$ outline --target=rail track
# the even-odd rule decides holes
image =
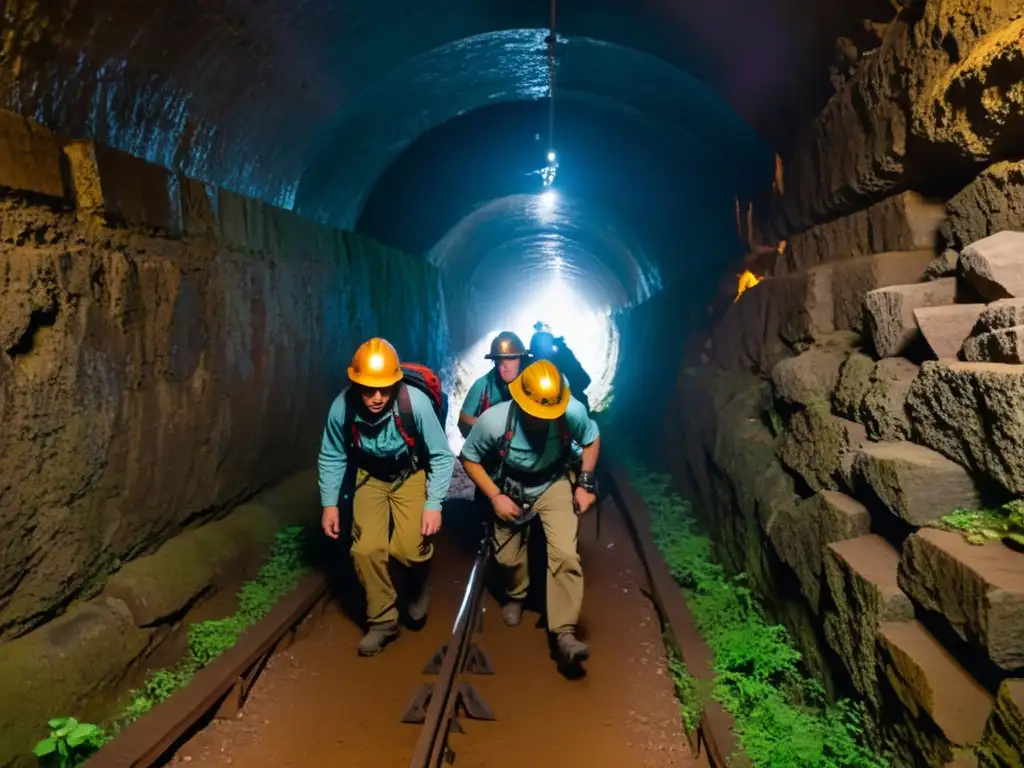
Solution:
[[[271,657],[308,635],[330,600],[327,581],[321,574],[311,574],[262,620],[245,632],[238,643],[196,674],[190,683],[124,730],[89,760],[89,768],[145,768],[163,764],[210,718],[234,718],[242,710],[255,683]],[[419,686],[401,717],[402,722],[420,725],[419,737],[407,764],[410,768],[434,768],[456,760],[450,734],[463,732],[461,719],[493,720],[500,716],[479,693],[470,676],[496,674],[490,660],[477,640],[484,622],[485,578],[492,553],[490,537],[481,525],[475,555],[448,639],[426,662],[422,672],[435,678]],[[696,632],[683,597],[651,540],[646,508],[627,482],[624,472],[613,469],[609,477],[610,499],[622,513],[647,578],[646,593],[655,604],[664,631],[695,678],[706,679],[711,675],[710,652]],[[698,728],[687,735],[693,753],[702,757],[700,764],[718,768],[735,749],[730,717],[714,702],[708,702]],[[743,765],[742,756],[729,762],[731,766]],[[338,754],[338,765],[346,764],[344,754]]]

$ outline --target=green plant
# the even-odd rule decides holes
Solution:
[[[34,747],[33,754],[39,759],[40,765],[55,768],[68,768],[82,764],[97,750],[109,740],[109,736],[97,725],[78,722],[74,717],[60,717],[49,720],[50,735],[42,740]]]
[[[188,631],[189,654],[182,661],[169,668],[154,670],[139,689],[132,691],[129,703],[114,721],[112,730],[116,733],[120,728],[137,720],[189,682],[196,673],[236,643],[243,631],[266,616],[282,597],[295,588],[307,570],[303,545],[303,528],[291,525],[278,532],[271,552],[256,578],[244,584],[238,594],[238,609],[234,616],[193,624]],[[50,721],[51,735],[36,746],[34,752],[44,766],[76,766],[97,748],[110,738],[99,726],[78,723],[72,718],[58,718]]]
[[[730,578],[711,556],[710,541],[698,532],[690,505],[670,490],[670,477],[647,471],[621,450],[616,451],[628,470],[633,486],[650,508],[653,536],[674,577],[683,589],[699,632],[714,653],[713,695],[734,716],[739,742],[754,766],[769,768],[885,768],[887,762],[863,745],[864,713],[858,705],[845,700],[828,706],[821,684],[799,672],[800,653],[793,647],[784,628],[767,622],[743,575]],[[682,716],[688,728],[700,717],[698,686],[680,661],[670,655],[670,669],[681,699]],[[623,443],[618,433],[607,443]]]
[[[959,508],[937,520],[934,524],[938,528],[961,532],[967,541],[973,544],[983,544],[987,542],[1008,539],[1016,544],[1024,546],[1024,500],[1016,499],[994,509],[966,510]]]
[[[232,616],[193,624],[188,631],[189,655],[174,667],[154,671],[140,690],[133,691],[131,700],[120,720],[133,722],[188,683],[196,673],[234,645],[245,630],[266,616],[282,597],[296,587],[306,570],[301,526],[290,526],[277,533],[271,553],[255,579],[244,584],[238,594],[238,611]]]

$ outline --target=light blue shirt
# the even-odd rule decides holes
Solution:
[[[412,386],[407,386],[416,428],[429,459],[425,510],[440,510],[450,485],[455,457],[448,444],[447,438],[427,394]],[[345,450],[346,438],[343,434],[347,405],[343,392],[333,402],[323,434],[318,463],[321,503],[324,508],[338,504],[349,460]],[[353,420],[360,436],[359,445],[361,450],[372,456],[383,459],[401,458],[409,449],[395,423],[394,415],[398,408],[396,396],[389,409],[372,422],[365,419],[358,411]]]
[[[472,417],[478,417],[481,413],[485,393],[488,401],[488,407],[492,407],[510,399],[507,386],[502,386],[496,369],[493,369],[486,374],[477,379],[468,391],[464,402],[461,411]]]
[[[546,432],[537,437],[528,437],[522,425],[520,415],[514,425],[514,434],[509,449],[506,466],[514,470],[530,473],[539,472],[549,468],[562,458],[563,450],[562,441],[556,421],[552,420]],[[461,452],[461,458],[483,465],[493,480],[496,476],[500,463],[498,452],[503,439],[511,401],[507,401],[499,405],[492,407],[482,414],[473,426]],[[581,453],[580,446],[588,446],[599,438],[599,427],[589,416],[584,404],[572,397],[565,414],[565,421],[574,452]],[[524,487],[525,501],[532,503],[555,481],[551,480],[540,485]]]

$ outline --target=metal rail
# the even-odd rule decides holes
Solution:
[[[495,716],[470,683],[460,678],[466,672],[492,674],[489,661],[473,642],[473,633],[482,630],[482,608],[486,570],[491,557],[493,540],[489,526],[485,525],[485,529],[453,627],[449,642],[442,648],[437,680],[431,685],[424,686],[414,699],[403,720],[407,722],[422,722],[422,729],[410,763],[410,768],[436,768],[444,762],[453,763],[454,755],[448,744],[448,734],[461,730],[457,719],[460,709],[473,719],[494,720]],[[435,671],[437,656],[423,670],[428,673]],[[427,707],[420,720],[419,715],[425,702]]]
[[[225,717],[234,716],[244,703],[255,680],[272,654],[287,647],[311,626],[304,619],[313,619],[326,604],[327,584],[322,574],[309,575],[264,618],[245,631],[236,644],[199,671],[189,683],[124,730],[88,760],[89,768],[146,768],[157,763],[213,710]]]

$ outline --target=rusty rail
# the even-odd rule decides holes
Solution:
[[[650,595],[655,604],[674,649],[695,679],[710,683],[713,679],[712,652],[697,631],[693,619],[680,588],[656,546],[651,535],[650,517],[645,503],[629,482],[627,473],[619,467],[613,466],[607,471],[611,480],[610,492],[625,520],[643,561],[650,588]],[[698,754],[703,743],[709,761],[714,768],[744,768],[750,765],[749,759],[738,750],[732,717],[716,700],[705,700],[699,724],[695,732],[687,734],[691,746]]]
[[[307,576],[262,619],[244,632],[236,644],[199,671],[189,683],[143,716],[100,749],[88,762],[89,768],[146,768],[156,763],[214,709],[222,717],[234,716],[244,703],[255,680],[273,654],[285,649],[308,630],[312,621],[327,604],[327,582],[323,575],[315,573]]]
[[[421,704],[424,697],[428,702],[421,731],[410,764],[410,768],[437,768],[445,762],[454,762],[454,755],[448,744],[448,734],[460,730],[456,716],[461,708],[472,719],[495,720],[494,714],[469,683],[460,679],[465,671],[475,671],[487,674],[491,673],[489,662],[473,644],[473,634],[480,629],[486,569],[491,558],[493,540],[489,526],[484,525],[484,532],[453,627],[451,638],[444,648],[437,679],[419,698]],[[429,662],[426,671],[433,671]],[[418,707],[415,699],[412,709]],[[409,722],[417,721],[405,718]]]

